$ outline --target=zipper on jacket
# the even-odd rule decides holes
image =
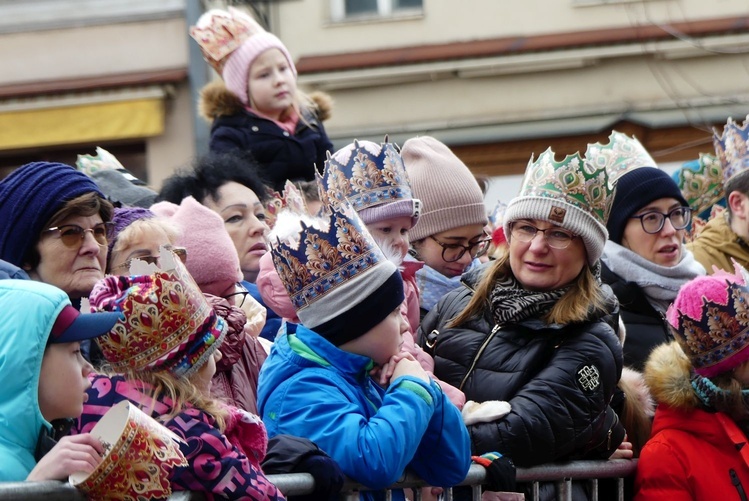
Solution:
[[[737,490],[741,501],[747,501],[746,493],[736,472],[734,469],[730,469],[729,472],[731,479],[732,483]]]
[[[462,391],[467,379],[472,373],[478,360],[483,353],[486,348],[488,344],[493,338],[496,333],[500,328],[500,324],[495,324],[492,330],[480,347],[475,356],[466,374],[463,378],[458,388],[458,389]]]

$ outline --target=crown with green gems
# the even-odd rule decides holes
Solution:
[[[744,122],[741,126],[729,118],[720,137],[714,129],[713,141],[716,152],[723,169],[723,175],[724,181],[727,181],[736,175],[749,169],[749,114]]]
[[[657,164],[641,143],[635,138],[617,131],[612,131],[607,144],[595,143],[589,144],[585,156],[586,160],[597,168],[605,168],[609,176],[609,182],[613,184],[624,174],[634,169],[642,167],[657,167]]]
[[[413,196],[406,171],[400,154],[394,144],[388,142],[386,137],[385,142],[380,145],[366,141],[361,142],[355,140],[352,147],[338,151],[325,162],[324,174],[318,178],[322,200],[332,200],[340,203],[347,199],[356,211],[383,204],[405,200],[412,200]]]
[[[562,200],[590,214],[604,226],[607,220],[613,199],[614,190],[609,181],[609,176],[605,167],[596,165],[577,153],[567,156],[561,161],[555,161],[555,153],[549,148],[534,161],[532,157],[526,171],[519,197],[544,197]]]
[[[701,153],[698,160],[685,163],[675,174],[677,185],[695,214],[700,214],[708,210],[725,196],[723,188],[723,168],[717,156]]]

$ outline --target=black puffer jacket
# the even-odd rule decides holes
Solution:
[[[620,308],[620,315],[626,330],[626,338],[624,344],[624,365],[640,372],[644,371],[644,366],[651,352],[656,346],[671,341],[673,337],[667,327],[665,318],[654,309],[647,299],[643,290],[635,282],[628,282],[613,272],[602,263],[602,281],[611,287],[619,302]]]
[[[467,400],[482,402],[489,400],[507,400],[513,408],[509,414],[495,421],[468,426],[474,454],[496,451],[509,455],[518,466],[526,467],[562,459],[608,457],[623,440],[624,431],[615,414],[608,405],[614,392],[622,371],[622,350],[614,332],[616,301],[609,288],[604,286],[613,315],[594,315],[588,322],[566,326],[546,325],[540,320],[533,319],[496,328],[489,313],[479,319],[473,319],[456,328],[447,328],[446,324],[466,307],[486,265],[463,276],[465,286],[446,295],[426,317],[420,328],[423,344],[430,339],[434,340],[435,375],[442,380],[463,389]],[[435,330],[439,332],[435,339],[428,335]],[[466,376],[475,359],[475,369]]]
[[[237,98],[220,82],[212,82],[201,91],[200,111],[202,115],[211,122],[210,151],[220,153],[237,150],[250,151],[261,167],[263,176],[276,191],[282,192],[286,180],[304,180],[311,181],[315,179],[315,166],[322,175],[328,150],[332,153],[333,146],[328,137],[322,124],[330,109],[330,103],[323,98],[315,101],[318,106],[317,113],[304,112],[304,119],[300,119],[293,135],[283,130],[271,120],[259,117],[245,110]]]

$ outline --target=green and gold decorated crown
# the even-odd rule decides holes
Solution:
[[[554,152],[549,148],[534,161],[531,157],[519,196],[534,196],[560,199],[592,215],[599,222],[605,226],[613,199],[613,189],[609,182],[608,172],[604,167],[600,167],[588,161],[577,153],[567,156],[561,161],[556,161]]]
[[[685,163],[674,175],[675,180],[686,200],[696,215],[700,215],[704,212],[709,212],[713,206],[721,201],[725,195],[723,188],[723,170],[719,159],[713,155],[701,153],[698,160]]]
[[[657,167],[656,162],[637,139],[616,131],[612,131],[607,144],[595,143],[589,144],[585,156],[586,160],[597,168],[603,168],[607,171],[610,183],[614,184],[619,177],[634,169],[642,167]]]
[[[740,126],[730,118],[724,127],[722,135],[718,135],[717,131],[714,129],[713,139],[715,150],[723,169],[724,180],[726,181],[739,174],[749,170],[749,114],[746,119]]]

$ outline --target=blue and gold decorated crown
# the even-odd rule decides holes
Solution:
[[[697,216],[703,217],[707,215],[715,204],[721,203],[725,196],[723,188],[723,170],[719,159],[713,155],[701,153],[698,160],[691,161],[686,163],[674,173],[673,177],[687,202]]]
[[[269,190],[270,196],[268,201],[265,206],[266,222],[271,229],[274,226],[279,214],[283,210],[289,210],[297,214],[310,214],[305,199],[300,189],[289,180],[286,180],[284,187],[283,193]]]
[[[346,199],[357,212],[373,207],[385,204],[404,201],[412,203],[411,215],[418,216],[419,206],[418,200],[414,200],[407,174],[400,154],[394,144],[387,142],[387,137],[385,142],[380,145],[372,142],[355,140],[353,144],[338,151],[326,161],[323,175],[319,178],[321,200],[342,202]]]
[[[395,264],[388,261],[351,205],[345,200],[341,203],[334,202],[323,206],[325,215],[314,219],[313,224],[305,223],[303,216],[296,220],[296,227],[282,234],[271,235],[271,252],[275,267],[301,322],[308,327],[337,345],[365,333],[394,310],[404,300],[402,280]]]
[[[588,162],[597,168],[605,168],[609,177],[609,183],[614,184],[619,177],[634,169],[642,167],[657,167],[657,164],[641,143],[635,138],[613,130],[607,144],[595,143],[589,144],[585,156]]]
[[[716,152],[723,169],[723,177],[726,182],[733,177],[745,171],[749,168],[749,115],[741,126],[729,118],[720,137],[714,129],[713,141]]]
[[[603,247],[608,236],[606,224],[613,199],[614,191],[610,184],[606,168],[589,162],[577,153],[567,156],[561,161],[556,161],[554,152],[549,148],[534,161],[532,156],[528,164],[519,195],[510,202],[505,212],[503,226],[506,235],[511,235],[510,228],[511,223],[520,219],[531,219],[544,220],[567,229],[582,238],[586,248],[588,263],[592,266],[596,264],[603,251]]]

